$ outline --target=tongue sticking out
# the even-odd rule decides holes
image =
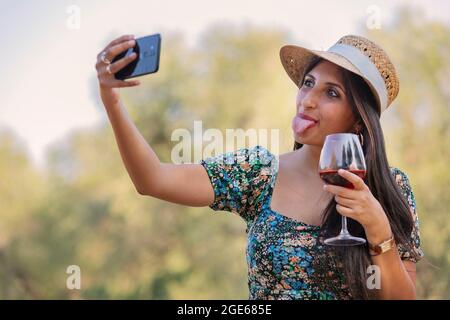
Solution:
[[[292,123],[292,127],[295,133],[297,134],[301,134],[307,130],[309,128],[315,125],[316,122],[314,121],[303,119],[297,116],[296,115],[293,119]]]

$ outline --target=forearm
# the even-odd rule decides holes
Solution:
[[[160,165],[160,161],[155,153],[138,130],[130,118],[120,99],[118,102],[111,104],[105,106],[109,120],[112,126],[115,137],[122,160],[131,179],[137,191],[144,190],[144,182],[152,181],[156,181],[156,175],[159,171]],[[154,179],[148,177],[148,175],[154,175]]]
[[[398,253],[397,245],[394,245],[389,251],[371,257],[372,265],[375,265],[379,267],[381,281],[378,296],[381,299],[415,299],[415,284],[408,273]],[[372,244],[378,244],[390,238],[392,234],[389,224],[386,222],[385,226],[374,231],[366,232],[367,240]]]
[[[338,186],[328,185],[324,186],[324,189],[334,194],[337,203],[336,210],[343,215],[352,218],[360,223],[364,228],[367,240],[375,252],[379,252],[380,254],[371,258],[372,265],[378,266],[379,270],[375,267],[375,271],[380,271],[381,274],[375,274],[375,279],[380,277],[380,286],[377,294],[380,299],[415,299],[415,266],[408,272],[406,269],[405,263],[401,261],[396,245],[392,245],[392,242],[388,241],[393,235],[389,220],[381,204],[374,196],[369,188],[359,176],[346,170],[339,170],[338,174],[342,176],[354,185],[354,189],[352,190]],[[371,279],[367,279],[367,285],[372,287]],[[382,243],[384,247],[379,247]]]
[[[415,284],[409,275],[402,261],[401,260],[396,245],[390,250],[377,256],[371,257],[372,264],[378,266],[380,270],[381,281],[380,290],[378,294],[380,299],[394,299],[398,300],[403,299],[415,299],[416,295]]]

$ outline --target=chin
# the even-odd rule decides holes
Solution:
[[[293,130],[292,135],[292,136],[296,142],[303,144],[307,141],[311,140],[307,138],[306,139],[304,135],[300,135],[296,134]]]
[[[302,144],[305,144],[315,146],[322,147],[325,140],[325,138],[322,138],[319,136],[312,137],[314,136],[308,137],[300,136],[295,134],[295,132],[292,132],[292,137],[293,137],[295,142]]]
[[[300,144],[305,145],[309,145],[314,146],[323,147],[323,140],[321,143],[320,141],[318,142],[313,141],[310,139],[301,138],[297,136],[294,135],[294,141]]]

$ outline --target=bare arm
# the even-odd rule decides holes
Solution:
[[[381,287],[379,293],[379,299],[416,299],[416,289],[415,285],[416,271],[416,267],[414,263],[410,261],[402,261],[399,256],[397,248],[396,247],[383,254],[373,257],[372,258],[372,264],[376,265],[380,268],[381,278]]]
[[[97,58],[96,68],[98,74],[100,94],[113,130],[122,160],[131,179],[137,191],[141,194],[151,196],[174,203],[193,206],[206,206],[212,203],[214,199],[214,193],[209,179],[206,172],[200,164],[170,164],[162,163],[131,120],[121,100],[118,88],[135,86],[139,85],[139,80],[123,81],[117,80],[106,69],[107,64],[100,60],[101,52]],[[106,59],[111,60],[118,54],[135,45],[132,36],[122,36],[109,44],[102,52],[106,52]],[[115,73],[129,63],[136,57],[122,59],[110,65],[111,72]]]

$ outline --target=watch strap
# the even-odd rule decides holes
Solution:
[[[371,256],[374,256],[379,255],[386,252],[390,250],[394,247],[395,243],[395,240],[393,235],[392,234],[391,238],[379,244],[375,245],[368,243],[369,247],[370,250],[376,254],[371,254]]]

